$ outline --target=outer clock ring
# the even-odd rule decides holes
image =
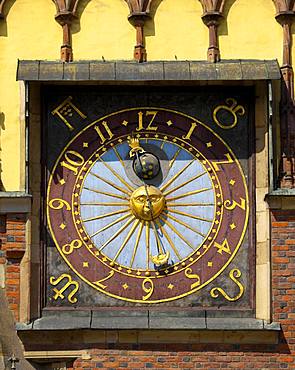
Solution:
[[[56,179],[57,174],[60,169],[60,164],[67,153],[74,148],[73,145],[79,141],[84,133],[91,129],[96,123],[103,122],[111,117],[129,112],[133,113],[146,110],[157,110],[173,117],[177,116],[185,118],[187,124],[192,120],[202,127],[213,137],[217,138],[219,145],[223,146],[225,151],[232,160],[230,167],[235,169],[236,173],[239,173],[239,180],[243,188],[243,196],[246,204],[244,214],[243,226],[240,232],[239,240],[231,250],[229,257],[219,270],[204,282],[201,278],[199,282],[199,270],[195,270],[195,261],[188,263],[181,269],[167,275],[162,275],[157,278],[145,275],[133,277],[137,282],[137,291],[140,291],[137,297],[132,297],[133,293],[126,295],[122,288],[124,282],[122,281],[121,288],[117,286],[115,290],[111,289],[114,283],[115,278],[124,274],[103,264],[101,279],[92,279],[85,275],[83,270],[79,269],[73,262],[73,256],[77,251],[76,255],[85,259],[84,250],[88,252],[90,251],[85,240],[80,240],[84,245],[76,249],[74,245],[70,254],[65,253],[64,242],[59,239],[56,235],[57,226],[52,221],[54,215],[60,214],[61,219],[67,213],[64,206],[59,209],[48,206],[47,210],[48,224],[51,234],[60,253],[72,270],[83,280],[96,289],[110,296],[131,302],[154,303],[169,301],[183,297],[200,289],[216,278],[222,272],[235,256],[242,242],[246,230],[249,212],[249,205],[245,179],[240,165],[228,145],[208,127],[199,121],[187,115],[170,110],[158,108],[134,108],[113,113],[94,122],[89,125],[75,136],[64,149],[57,161],[49,180],[47,203],[48,205],[54,199],[61,199],[62,192],[58,194],[57,188],[52,191],[52,185]],[[156,282],[161,281],[167,281],[166,287],[174,285],[172,276],[181,272],[183,273],[181,279],[185,280],[183,291],[173,295],[167,296],[156,297],[155,292],[157,288]],[[216,248],[221,256],[226,254],[227,243],[223,245],[220,240],[218,244],[221,249]],[[219,168],[226,166],[226,161],[221,161],[213,163],[209,161],[209,164],[213,170],[215,165]],[[177,141],[184,145],[188,145],[188,141],[178,137]],[[234,205],[234,199],[227,199],[229,208]],[[118,140],[119,137],[115,135],[109,142],[113,140]],[[210,248],[214,250],[213,245],[214,239],[211,243],[211,247],[205,252],[207,253]],[[82,166],[75,177],[79,176],[82,171]],[[239,207],[234,207],[233,212],[239,211]],[[165,284],[161,282],[161,287],[162,291]],[[110,123],[110,127],[114,132],[114,127]],[[219,182],[221,178],[219,173],[217,177]],[[72,176],[71,169],[70,171],[68,175]],[[72,247],[69,242],[68,249]],[[101,148],[106,147],[102,144]],[[126,281],[125,286],[129,285]],[[68,170],[66,167],[62,170]],[[70,202],[73,208],[73,202]],[[74,198],[75,193],[72,192]],[[148,131],[141,131],[145,133]],[[104,287],[108,284],[107,288]]]

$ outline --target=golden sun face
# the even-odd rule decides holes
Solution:
[[[136,218],[143,220],[148,220],[148,221],[156,219],[161,213],[165,207],[165,198],[162,192],[157,188],[153,186],[145,185],[147,186],[141,186],[134,191],[131,195],[130,200],[130,207],[132,212]]]

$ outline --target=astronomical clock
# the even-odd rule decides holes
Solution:
[[[48,87],[44,90],[43,160],[44,168],[43,195],[44,203],[44,268],[45,274],[44,306],[101,307],[159,306],[225,308],[244,310],[250,313],[253,308],[253,239],[252,215],[253,197],[251,182],[253,169],[251,147],[252,134],[251,89],[191,88],[150,88]]]

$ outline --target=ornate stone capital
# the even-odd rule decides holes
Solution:
[[[3,7],[4,9],[4,5],[6,1],[6,0],[0,0],[0,19],[3,18],[4,18]]]
[[[220,59],[220,51],[218,45],[218,38],[217,31],[220,21],[223,17],[223,12],[225,0],[200,0],[203,10],[202,19],[204,23],[209,29],[209,46],[207,54],[208,61],[213,62],[218,62]]]
[[[295,9],[295,1],[293,0],[273,0],[274,4],[276,8],[277,13],[293,11],[294,13]]]
[[[63,27],[63,44],[61,47],[61,60],[65,62],[73,61],[72,45],[71,38],[71,25],[73,21],[76,17],[76,11],[80,0],[52,0],[55,4],[57,12],[55,16],[56,21]]]
[[[80,0],[53,0],[56,6],[57,13],[55,16],[56,21],[63,26],[65,23],[70,24],[71,24],[74,19],[75,17],[76,19],[76,12],[78,4]]]
[[[130,11],[130,16],[132,16],[134,14],[149,14],[150,12],[150,7],[153,0],[125,0],[129,7]]]
[[[146,20],[150,18],[150,10],[151,4],[153,0],[125,0],[128,5],[130,12],[128,19],[132,25],[136,28],[136,43],[134,51],[134,59],[140,62],[146,62],[147,58],[144,39],[144,25]]]

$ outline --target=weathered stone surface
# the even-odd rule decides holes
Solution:
[[[64,80],[89,80],[90,78],[90,74],[89,76],[90,71],[89,67],[89,63],[79,63],[73,62],[75,63],[65,63],[64,66]]]
[[[64,63],[56,62],[39,61],[39,77],[38,79],[43,81],[62,80],[64,79],[63,71],[64,69]]]
[[[217,80],[217,76],[215,63],[201,62],[190,62],[190,68],[191,80]]]
[[[269,330],[279,331],[281,330],[281,326],[279,322],[275,322],[267,323],[264,319],[264,329]]]
[[[116,80],[121,81],[130,81],[153,80],[164,80],[163,66],[163,62],[147,63],[141,63],[141,64],[133,62],[116,62]]]
[[[115,68],[115,63],[111,62],[106,63],[104,62],[90,62],[89,67],[89,76],[90,80],[106,81],[110,80],[114,80],[116,79]]]
[[[44,312],[42,317],[33,322],[33,330],[56,330],[69,329],[67,330],[74,329],[89,329],[91,321],[91,311],[65,311],[61,312],[55,311],[48,311]]]
[[[189,62],[178,62],[174,61],[176,62],[164,62],[164,79],[167,80],[189,80],[191,79],[190,72],[190,67]]]
[[[34,80],[49,81],[53,80],[76,81],[82,80],[89,81],[185,81],[244,80],[256,80],[281,79],[280,70],[277,61],[260,61],[255,60],[251,61],[223,61],[219,63],[210,63],[203,61],[195,61],[151,62],[139,63],[126,61],[118,62],[104,62],[100,61],[65,63],[53,61],[31,61],[23,60],[18,62],[17,80],[36,81]]]
[[[248,62],[245,61],[241,62],[242,74],[242,79],[245,80],[262,80],[267,78],[268,76],[268,72],[266,68],[266,64],[263,62],[256,62],[258,61]]]
[[[154,329],[206,329],[205,315],[205,311],[199,311],[193,312],[185,311],[181,312],[181,311],[174,312],[168,311],[164,312],[158,311],[151,311],[149,317],[149,328]]]
[[[218,63],[216,63],[216,67],[217,79],[220,80],[242,80],[243,76],[242,75],[242,71],[240,63],[232,62],[233,63],[227,62],[224,63],[222,62]]]
[[[19,80],[28,80],[26,81],[34,80],[38,80],[39,78],[39,66],[40,62],[38,61],[27,61],[23,60],[25,61],[18,61],[17,78]]]
[[[144,329],[148,328],[148,311],[133,311],[129,310],[123,311],[113,310],[115,311],[108,310],[106,311],[93,311],[92,313],[91,328],[94,329]]]
[[[207,318],[206,321],[206,325],[208,329],[221,330],[262,330],[263,328],[263,320],[260,320],[248,318]]]

